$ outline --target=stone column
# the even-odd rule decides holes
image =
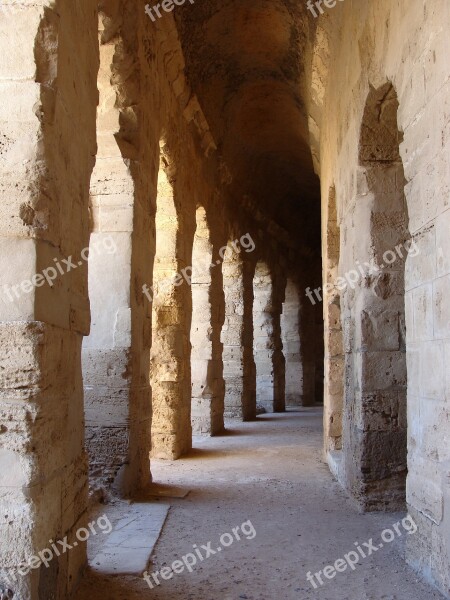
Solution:
[[[191,337],[192,350],[191,354],[192,382],[192,412],[191,419],[194,434],[216,435],[224,431],[224,386],[222,356],[222,345],[220,339],[220,334],[224,318],[224,299],[221,266],[221,259],[218,253],[219,247],[212,242],[205,211],[201,206],[197,211],[197,227],[194,239],[192,267],[192,314]]]
[[[336,193],[334,187],[329,192],[325,230],[323,238],[323,267],[324,279],[323,304],[325,348],[324,409],[324,442],[326,454],[342,449],[342,431],[344,388],[344,361],[343,338],[341,319],[341,303],[340,292],[336,284],[338,280],[339,270],[340,242],[340,231],[338,223],[336,204]]]
[[[223,263],[223,282],[225,297],[225,320],[222,332],[224,373],[225,385],[225,416],[229,418],[237,418],[245,421],[254,419],[256,415],[256,374],[253,356],[253,318],[252,314],[253,300],[253,278],[254,266],[240,254],[229,244],[227,253]]]
[[[285,401],[284,397],[285,383],[284,357],[282,351],[280,319],[282,301],[280,297],[278,287],[267,264],[261,261],[256,266],[254,281],[254,304],[253,309],[254,331],[254,353],[256,368],[257,400],[268,412],[279,412],[285,410]]]
[[[90,0],[84,3],[56,2],[52,8],[47,1],[19,2],[9,6],[8,17],[0,20],[1,39],[0,79],[1,95],[0,118],[2,133],[1,237],[0,344],[2,350],[0,376],[0,580],[8,597],[36,600],[44,598],[68,598],[86,562],[86,544],[80,543],[68,553],[53,557],[48,566],[34,561],[31,569],[28,560],[49,545],[49,541],[66,539],[72,545],[77,530],[87,522],[87,461],[84,448],[83,397],[80,356],[82,337],[89,332],[89,307],[87,289],[87,267],[81,251],[88,245],[89,233],[88,212],[89,182],[95,155],[96,74],[98,63],[96,3]],[[77,47],[82,49],[74,60],[73,32],[77,32]]]
[[[83,343],[83,369],[85,389],[86,443],[89,454],[92,487],[110,487],[123,495],[129,495],[150,481],[149,451],[150,447],[151,401],[149,378],[149,357],[151,338],[151,313],[149,305],[143,301],[142,282],[151,282],[154,247],[154,207],[139,201],[140,187],[146,189],[145,176],[140,173],[139,154],[139,127],[129,90],[139,86],[139,71],[129,72],[130,53],[125,52],[128,40],[122,38],[120,26],[114,41],[100,45],[100,68],[98,80],[100,95],[97,124],[98,136],[98,155],[91,183],[91,205],[93,231],[90,242],[89,271],[89,290],[92,314],[91,334]],[[100,21],[100,39],[111,37],[103,29],[103,17]],[[110,28],[115,21],[109,14],[107,22]],[[123,131],[126,131],[127,144],[122,143]],[[121,14],[115,19],[120,23]]]
[[[190,331],[192,304],[190,284],[192,253],[187,252],[187,225],[180,214],[181,206],[175,201],[173,188],[175,175],[171,170],[170,159],[162,153],[158,182],[157,212],[156,219],[156,254],[154,270],[153,303],[153,340],[151,354],[151,380],[153,403],[152,442],[152,455],[158,458],[175,459],[188,452],[192,446],[191,405],[191,359]]]
[[[302,380],[300,340],[300,306],[298,285],[292,278],[288,278],[282,312],[281,319],[283,350],[285,358],[286,378],[286,387],[285,391],[287,407],[301,406],[301,394]]]

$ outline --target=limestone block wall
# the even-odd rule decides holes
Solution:
[[[50,539],[57,540],[66,537],[71,544],[78,527],[86,524],[87,484],[87,461],[84,449],[83,396],[80,358],[82,336],[89,332],[89,314],[86,262],[61,274],[57,266],[70,256],[78,263],[82,249],[87,246],[89,230],[88,217],[89,182],[95,155],[96,74],[98,61],[96,2],[78,3],[16,2],[7,13],[0,13],[1,44],[0,63],[2,98],[0,113],[3,136],[0,158],[2,170],[1,194],[2,294],[0,309],[1,326],[0,471],[2,475],[0,491],[0,582],[11,594],[32,600],[67,597],[76,581],[85,562],[85,545],[81,544],[70,553],[55,558],[48,569],[43,565],[33,570],[23,569],[23,575],[10,575],[30,556],[47,547]],[[47,272],[53,286],[45,280],[42,271],[56,265],[56,270]],[[4,286],[17,286],[10,298]]]
[[[448,29],[450,22],[450,9],[447,2],[439,0],[426,6],[420,1],[402,2],[347,2],[338,6],[328,24],[329,49],[326,67],[319,69],[325,91],[322,109],[315,100],[310,110],[320,116],[320,168],[324,206],[328,201],[328,191],[335,182],[338,211],[341,216],[341,275],[354,268],[356,259],[376,251],[378,227],[387,232],[397,217],[384,216],[374,208],[373,182],[366,179],[367,171],[361,172],[361,128],[369,94],[391,83],[398,99],[397,125],[404,138],[398,140],[406,184],[404,188],[409,231],[419,251],[407,255],[404,281],[407,376],[407,421],[408,469],[406,498],[409,511],[418,524],[418,532],[408,540],[408,560],[444,592],[450,596],[450,531],[449,510],[450,502],[448,440],[449,428],[449,387],[448,376],[449,316],[446,295],[449,280],[448,237],[449,142],[447,117],[450,95],[447,60],[449,53]],[[390,419],[398,413],[398,404],[389,399],[374,398],[374,415],[366,421],[368,405],[363,397],[353,398],[350,385],[346,384],[344,414],[350,408],[355,411],[351,420],[368,432],[346,448],[360,446],[361,455],[371,452],[371,431],[377,440],[385,425],[375,414],[381,409],[387,410]],[[371,362],[370,349],[366,356],[347,362],[346,381],[359,381],[364,385],[393,375],[401,388],[404,384],[404,371],[395,373],[397,362],[389,352],[396,352],[400,358],[401,350],[384,348],[380,351],[388,353]],[[387,313],[378,315],[387,321],[382,329],[375,306],[365,319],[343,318],[346,353],[359,346],[357,338],[374,326],[378,327],[377,342],[385,345],[401,339],[400,309],[397,305],[395,322],[389,326]],[[396,166],[391,177],[387,177],[378,193],[380,201],[386,200],[385,214],[389,214],[390,203],[402,187]],[[376,294],[375,289],[363,286],[355,297],[360,316],[365,309],[368,294]],[[383,273],[377,293],[394,292],[395,276]],[[349,483],[348,470],[355,474],[348,451],[343,450],[344,478],[350,492],[359,494]],[[364,401],[366,417],[360,420]],[[380,102],[379,115],[384,110]]]

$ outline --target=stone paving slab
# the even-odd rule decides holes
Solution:
[[[164,525],[170,506],[166,504],[148,502],[132,504],[126,515],[114,524],[112,532],[105,539],[94,558],[90,562],[92,569],[100,573],[110,575],[141,575],[146,569],[152,553]]]

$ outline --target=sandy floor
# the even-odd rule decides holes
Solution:
[[[140,577],[101,577],[93,573],[87,574],[76,600],[241,600],[415,600],[442,599],[441,595],[419,579],[402,561],[403,544],[408,534],[402,526],[395,542],[385,544],[352,571],[348,568],[330,581],[322,576],[325,583],[315,590],[305,577],[308,571],[317,572],[346,554],[371,538],[379,547],[382,531],[397,522],[405,515],[393,514],[375,514],[363,515],[356,513],[321,461],[321,411],[317,409],[303,409],[281,415],[263,415],[256,423],[234,424],[224,437],[195,440],[195,450],[188,458],[172,463],[153,461],[153,475],[157,482],[174,484],[192,490],[186,498],[169,500],[172,506],[161,537],[154,551],[149,571],[157,571],[190,552],[211,541],[216,553],[194,566],[193,571],[175,574],[152,591]],[[221,536],[249,519],[256,532],[254,539],[234,540],[231,545],[217,552]]]

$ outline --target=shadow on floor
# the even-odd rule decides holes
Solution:
[[[78,589],[78,593],[81,593],[83,598],[88,598],[84,595],[89,589],[89,598],[102,598],[105,600],[140,600],[154,597],[153,593],[145,582],[142,577],[130,576],[113,576],[105,577],[88,567],[84,576],[84,581]],[[158,590],[159,594],[158,599],[165,600],[170,600],[171,595],[169,590],[165,596],[163,590]],[[86,588],[86,579],[88,582],[88,590]],[[107,594],[105,597],[105,590],[107,590]]]
[[[218,458],[227,454],[225,450],[224,451],[220,450],[201,448],[203,449],[197,448],[193,448],[190,452],[179,459],[181,461],[200,460]]]

